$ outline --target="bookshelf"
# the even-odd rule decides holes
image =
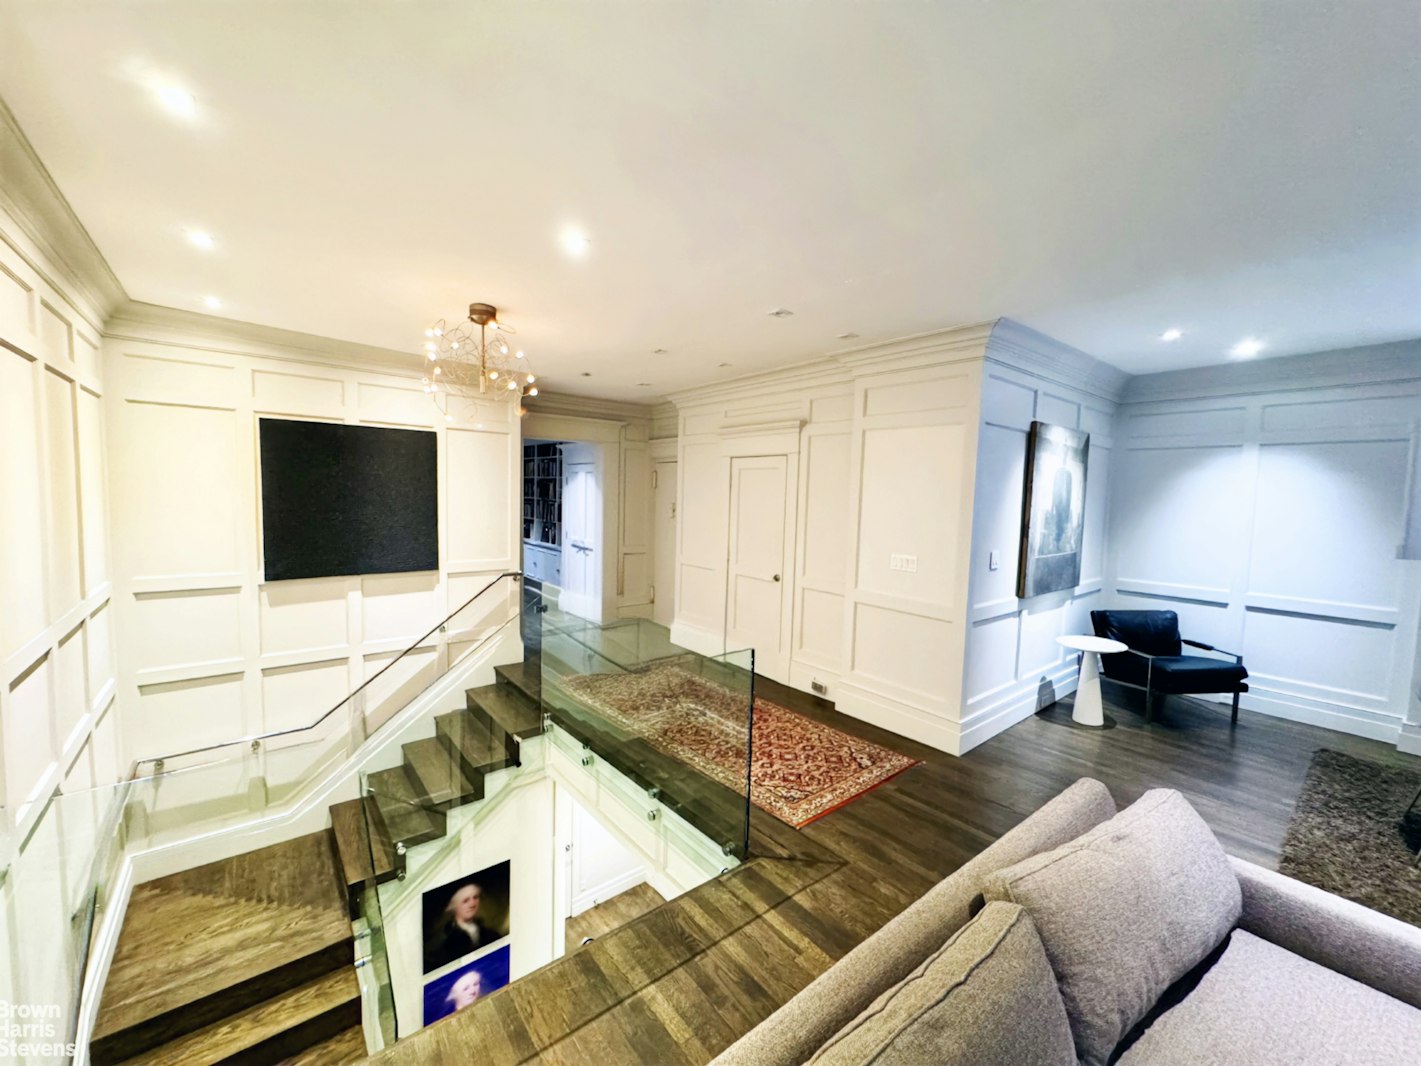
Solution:
[[[523,499],[523,540],[530,544],[560,549],[562,528],[562,485],[563,463],[561,445],[556,443],[524,444]]]

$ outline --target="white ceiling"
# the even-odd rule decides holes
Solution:
[[[498,303],[550,388],[648,402],[664,392],[908,333],[1008,315],[1134,373],[1222,362],[1237,339],[1257,335],[1275,355],[1421,336],[1421,20],[1414,0],[914,2],[684,0],[680,2],[433,2],[0,0],[0,91],[132,298],[200,311],[204,294],[220,294],[229,317],[413,352],[432,318],[457,315],[473,298]],[[199,104],[193,121],[178,121],[154,104],[153,77],[187,86]],[[557,242],[568,225],[592,237],[588,255],[574,261]],[[205,254],[184,241],[184,226],[211,231],[219,245]],[[1174,345],[1155,338],[1171,325],[1186,331]]]

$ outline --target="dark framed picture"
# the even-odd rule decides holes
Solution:
[[[1033,420],[1028,436],[1024,499],[1017,586],[1017,597],[1026,598],[1076,587],[1080,582],[1089,435],[1081,431]]]
[[[466,1007],[510,982],[510,949],[505,945],[428,983],[424,989],[423,1023],[426,1025]]]
[[[424,892],[422,899],[423,937],[423,972],[428,973],[454,962],[509,935],[510,925],[510,862],[505,861]]]

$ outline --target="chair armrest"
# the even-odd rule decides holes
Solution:
[[[1114,653],[1105,653],[1108,654],[1131,654],[1147,660],[1152,660],[1158,656],[1127,647],[1124,652]]]
[[[1234,658],[1240,665],[1243,658],[1241,654],[1236,653],[1229,651],[1204,643],[1182,638],[1181,643],[1195,648],[1216,653],[1228,657]]]
[[[1309,960],[1421,1009],[1421,929],[1310,885],[1231,856],[1230,860],[1242,888],[1242,911],[1239,927]]]

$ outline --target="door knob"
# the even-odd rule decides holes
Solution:
[[[781,581],[781,577],[778,573],[773,576],[773,581],[777,583]]]

